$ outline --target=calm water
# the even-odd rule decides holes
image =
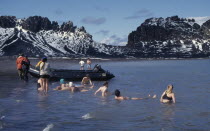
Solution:
[[[105,98],[93,95],[97,88],[103,84],[103,82],[94,82],[96,87],[88,92],[78,93],[73,94],[68,92],[59,92],[51,90],[48,96],[44,96],[37,93],[36,88],[36,79],[31,77],[29,83],[24,83],[18,79],[15,67],[15,60],[6,60],[0,59],[0,130],[4,131],[41,130],[60,131],[66,130],[85,131],[94,130],[98,131],[107,130],[114,131],[118,130],[129,131],[135,131],[144,130],[152,131],[179,131],[183,130],[202,131],[210,131],[210,60],[148,60],[122,61],[118,60],[112,61],[93,61],[93,63],[101,64],[103,68],[113,73],[116,77],[110,81],[109,89],[112,93],[115,89],[120,89],[123,96],[144,97],[149,94],[157,94],[157,99],[120,101],[114,100],[114,96],[110,96]],[[176,104],[163,104],[159,102],[160,96],[168,84],[173,84],[177,102]],[[55,68],[65,68],[78,69],[78,60],[50,60],[51,66]],[[60,83],[54,82],[50,84],[51,89],[55,87]],[[39,60],[32,60],[33,65]]]

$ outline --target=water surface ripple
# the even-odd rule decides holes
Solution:
[[[210,130],[210,83],[210,60],[204,60],[110,60],[106,61],[98,60],[93,60],[93,63],[98,63],[105,69],[113,73],[116,77],[110,81],[109,89],[112,93],[116,89],[120,89],[123,96],[144,97],[149,94],[157,94],[157,99],[139,100],[116,101],[112,95],[104,98],[98,95],[96,96],[92,95],[103,82],[98,82],[94,81],[96,87],[88,92],[79,93],[59,92],[51,90],[47,96],[42,95],[37,93],[36,88],[36,79],[31,77],[29,83],[24,83],[18,79],[15,67],[15,60],[11,59],[0,59],[0,81],[1,85],[0,90],[0,130],[5,131],[40,130],[60,131],[67,130],[81,131],[98,130],[98,131],[107,130],[113,131],[117,130],[132,131],[145,130],[177,131],[182,130],[205,131]],[[177,102],[176,104],[163,104],[158,101],[161,94],[166,88],[167,84],[173,84]],[[51,66],[55,68],[79,69],[78,60],[50,60]],[[50,86],[52,89],[60,83],[56,82],[52,82]],[[34,59],[31,64],[35,64],[38,60]]]

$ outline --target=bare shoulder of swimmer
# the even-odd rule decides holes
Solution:
[[[120,100],[128,100],[130,98],[128,97],[118,96],[120,97],[115,97],[115,99]]]

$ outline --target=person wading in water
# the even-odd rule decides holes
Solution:
[[[23,64],[24,62],[22,61],[28,62],[28,60],[23,56],[25,55],[21,53],[20,55],[19,53],[19,56],[16,60],[16,64],[19,76],[21,80],[24,80],[25,76],[25,74],[23,68]]]
[[[161,102],[166,103],[170,103],[171,102],[175,103],[175,94],[173,92],[173,85],[168,85],[167,87],[167,91],[166,89],[161,96],[160,101]]]
[[[47,93],[49,89],[49,85],[50,71],[51,73],[50,69],[50,65],[47,61],[47,58],[46,57],[42,59],[42,63],[40,65],[40,73],[41,83],[41,87],[45,94],[46,93]]]

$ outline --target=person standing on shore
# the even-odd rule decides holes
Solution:
[[[84,70],[84,66],[85,62],[81,59],[79,63],[80,65],[80,70]]]
[[[25,55],[21,53],[20,55],[19,53],[19,56],[16,60],[16,64],[19,76],[21,80],[24,80],[25,75],[24,72],[23,68],[22,64],[23,66],[23,61],[26,61],[27,63],[27,59],[23,56]]]
[[[89,57],[87,60],[87,69],[90,70],[91,70],[91,61]]]
[[[47,58],[46,57],[42,59],[42,63],[40,65],[40,72],[41,84],[42,90],[45,92],[43,93],[47,93],[49,89],[49,85],[50,71],[50,64],[47,62]]]

